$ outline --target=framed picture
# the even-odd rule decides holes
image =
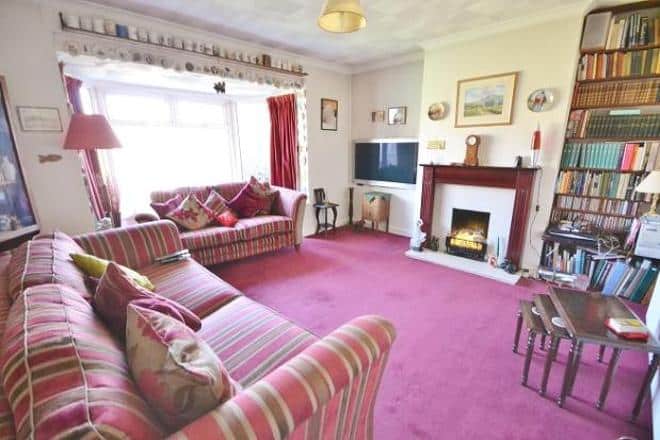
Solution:
[[[407,121],[407,107],[402,106],[400,107],[392,107],[388,108],[388,125],[405,125]]]
[[[324,130],[337,131],[338,123],[338,101],[333,99],[321,98],[321,129]]]
[[[37,219],[32,206],[24,179],[24,175],[17,155],[16,142],[12,125],[6,85],[4,77],[0,76],[0,250],[8,249],[25,237],[36,234],[39,230]]]
[[[34,107],[18,106],[17,109],[18,117],[22,132],[62,132],[62,126],[58,108],[42,107]]]
[[[512,121],[512,112],[518,72],[507,73],[463,80],[458,81],[457,88],[456,114],[455,127],[493,126],[498,125],[510,125]]]
[[[384,122],[385,120],[385,111],[373,111],[371,114],[371,121],[374,122]]]

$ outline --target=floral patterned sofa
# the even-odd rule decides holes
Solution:
[[[321,339],[268,308],[253,301],[191,259],[159,265],[156,258],[184,249],[178,229],[171,221],[156,221],[72,238],[60,233],[39,236],[14,250],[11,255],[0,255],[0,331],[4,331],[0,356],[0,438],[145,438],[170,436],[177,439],[268,439],[285,438],[308,439],[372,439],[373,410],[378,386],[396,333],[390,323],[378,316],[363,316],[355,319]],[[123,344],[113,337],[88,302],[94,293],[68,255],[72,252],[86,252],[125,265],[149,277],[156,287],[155,292],[182,304],[203,319],[198,333],[219,357],[233,379],[243,387],[237,395],[176,432],[167,432],[139,393],[129,371]]]
[[[235,227],[212,226],[198,230],[180,232],[184,248],[189,249],[193,258],[201,264],[208,266],[273,251],[290,246],[299,247],[303,240],[303,223],[307,196],[301,192],[275,186],[271,187],[278,192],[273,204],[272,215],[241,218]],[[194,194],[204,202],[212,189],[216,191],[227,200],[231,200],[245,186],[244,182],[196,187],[183,187],[166,191],[156,191],[151,194],[151,203],[163,203],[179,194],[183,196]],[[136,216],[137,222],[154,221],[158,219],[156,215],[149,213]]]

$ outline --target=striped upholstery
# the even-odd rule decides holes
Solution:
[[[132,438],[149,439],[162,437],[162,430],[132,382],[123,350],[95,315],[91,305],[83,299],[79,293],[64,285],[47,284],[28,288],[11,307],[4,336],[4,343],[0,357],[3,385],[12,408],[18,438],[83,438],[102,437],[107,439]]]
[[[248,257],[278,250],[287,247],[293,246],[295,241],[293,233],[268,236],[253,240],[236,242],[225,246],[200,249],[192,249],[191,254],[194,259],[201,264],[207,266],[240,259]]]
[[[184,247],[192,250],[197,250],[212,247],[225,246],[240,241],[246,241],[276,234],[291,233],[293,230],[293,222],[289,217],[269,215],[240,219],[234,228],[222,227],[211,227],[196,231],[181,232],[181,237]]]
[[[200,438],[231,439],[238,438],[271,439],[287,438],[296,439],[369,439],[373,437],[373,408],[378,387],[395,334],[392,325],[378,316],[365,316],[353,320],[307,348],[302,352],[227,402],[173,435],[175,439],[196,439]]]
[[[202,328],[199,332],[200,336],[211,346],[228,370],[231,377],[245,387],[251,385],[300,352],[317,340],[317,337],[297,326],[270,309],[245,297],[239,297],[203,320]]]
[[[9,296],[9,267],[11,256],[11,252],[2,252],[0,255],[0,338],[4,337],[3,336],[6,322],[11,304]],[[0,440],[9,440],[15,438],[15,431],[11,409],[4,392],[4,388],[0,381]]]
[[[155,293],[177,302],[189,309],[201,318],[207,316],[231,300],[242,294],[232,286],[222,280],[202,266],[190,259],[178,262],[165,264],[156,264],[142,268],[141,273],[147,276],[156,286]]]
[[[183,248],[177,227],[173,222],[166,220],[130,226],[77,236],[75,239],[86,252],[104,259],[110,260],[133,269],[138,269],[153,264],[156,258],[176,252]]]
[[[69,286],[89,299],[90,295],[85,284],[85,275],[78,268],[70,257],[70,253],[82,252],[81,248],[73,239],[62,233],[48,234],[24,243],[13,251],[9,269],[9,288],[10,298],[13,302],[22,291],[31,286],[49,283],[57,283]]]
[[[152,202],[164,202],[179,194],[185,197],[190,194],[196,194],[201,200],[205,201],[210,193],[211,188],[220,194],[225,200],[230,200],[235,197],[245,184],[244,182],[242,183],[230,183],[211,186],[181,187],[166,191],[153,191],[150,196]]]

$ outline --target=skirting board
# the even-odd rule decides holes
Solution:
[[[454,269],[485,277],[511,285],[515,285],[520,280],[520,275],[516,274],[510,274],[501,269],[495,268],[486,263],[455,256],[444,253],[426,250],[421,252],[409,250],[404,253],[410,258],[444,266]]]

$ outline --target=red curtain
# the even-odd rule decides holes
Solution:
[[[91,205],[97,221],[109,215],[114,226],[121,226],[121,217],[119,209],[119,198],[117,186],[111,173],[103,169],[102,163],[97,150],[81,150],[82,165],[85,176]],[[65,84],[69,102],[74,113],[83,113],[80,95],[80,90],[82,85],[82,81],[68,76],[64,76]]]
[[[270,152],[271,174],[271,183],[274,185],[292,189],[297,189],[298,166],[297,145],[296,99],[294,94],[268,98],[268,103],[271,122],[271,145]]]

